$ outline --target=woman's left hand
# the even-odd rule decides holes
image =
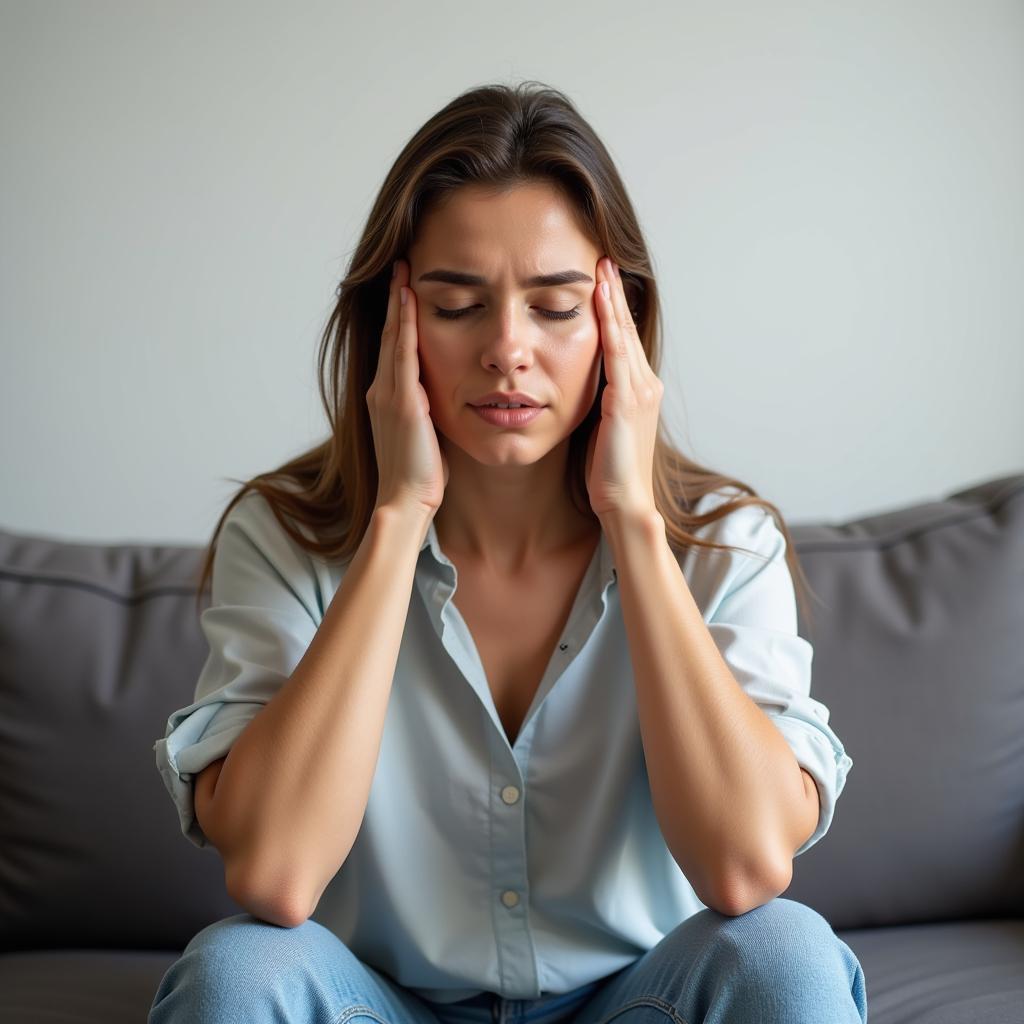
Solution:
[[[586,480],[591,505],[599,519],[650,515],[656,512],[653,490],[653,463],[661,402],[664,386],[649,364],[627,303],[620,276],[609,258],[605,257],[598,263],[599,282],[595,290],[600,336],[607,382],[601,399],[601,417],[590,438],[586,460]],[[605,282],[609,293],[607,297],[602,293]]]

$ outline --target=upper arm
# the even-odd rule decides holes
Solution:
[[[803,842],[793,847],[794,858],[818,841],[829,828],[852,761],[830,723],[828,706],[811,696],[813,645],[798,632],[798,613],[793,577],[786,559],[788,541],[771,514],[759,506],[745,506],[698,531],[709,539],[740,548],[726,555],[699,560],[693,573],[709,632],[739,685],[770,719],[785,739],[803,772],[803,791],[798,790],[789,799],[801,799],[799,808],[789,808],[793,840],[803,832]]]
[[[217,846],[218,829],[214,817],[212,804],[215,787],[227,756],[227,754],[209,764],[196,775],[194,781],[194,803],[196,819],[205,834],[213,845]]]
[[[794,853],[811,837],[816,829],[820,819],[821,803],[817,785],[813,777],[802,765],[800,769],[804,785],[804,792],[803,813],[800,819],[800,828],[799,833],[792,845]]]
[[[322,581],[313,558],[282,530],[263,496],[249,494],[227,516],[214,554],[210,605],[202,613],[199,624],[210,649],[195,688],[193,702],[169,715],[164,735],[153,744],[156,765],[176,807],[182,831],[195,846],[204,847],[210,842],[223,853],[223,824],[216,815],[235,817],[233,810],[212,799],[219,770],[213,765],[223,760],[249,723],[290,677],[317,632],[323,604]],[[207,821],[215,834],[206,833]]]

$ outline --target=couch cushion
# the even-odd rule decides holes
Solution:
[[[170,711],[190,702],[207,651],[195,609],[195,579],[199,565],[199,547],[84,543],[0,531],[0,950],[60,947],[180,948],[205,924],[241,910],[225,893],[221,858],[213,847],[202,851],[183,840],[176,814],[153,763],[152,738],[163,733]]]
[[[1021,1020],[1020,1007],[1024,1005],[1024,968],[1020,950],[1024,947],[1024,922],[988,921],[843,931],[836,934],[851,947],[864,969],[870,1024],[1004,1024]],[[136,1024],[145,1020],[165,973],[179,957],[181,952],[68,952],[13,953],[0,955],[0,1020],[14,1024],[43,1024],[58,1021],[95,1022],[99,1024]]]
[[[992,480],[935,500],[834,524],[791,524],[795,548],[820,603],[812,602],[813,629],[801,619],[800,630],[814,645],[812,695],[831,709],[831,722],[854,762],[827,838],[794,861],[794,879],[785,897],[810,904],[838,929],[980,917],[1024,917],[1024,585],[1024,474]]]
[[[865,974],[869,1024],[1009,1024],[1021,1021],[1024,1004],[1024,921],[1003,920],[949,923],[841,931],[836,934],[854,951]]]
[[[60,1021],[81,1024],[139,1024],[146,1021],[163,976],[180,955],[180,951],[141,952],[89,950],[85,951],[8,953],[0,955],[0,1020],[8,1024],[55,1024]]]

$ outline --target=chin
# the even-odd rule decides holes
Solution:
[[[459,429],[444,434],[448,442],[482,465],[497,466],[534,464],[548,454],[552,447],[549,436],[527,436],[513,431],[486,433],[489,428],[484,424],[484,430],[470,431],[462,424]],[[470,413],[475,420],[475,414]]]

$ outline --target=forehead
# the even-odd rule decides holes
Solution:
[[[412,259],[433,265],[434,260],[458,270],[484,270],[509,266],[517,271],[538,273],[574,267],[585,270],[591,269],[601,254],[581,228],[572,201],[555,187],[546,183],[529,183],[498,193],[471,185],[462,187],[423,217],[409,255]]]

